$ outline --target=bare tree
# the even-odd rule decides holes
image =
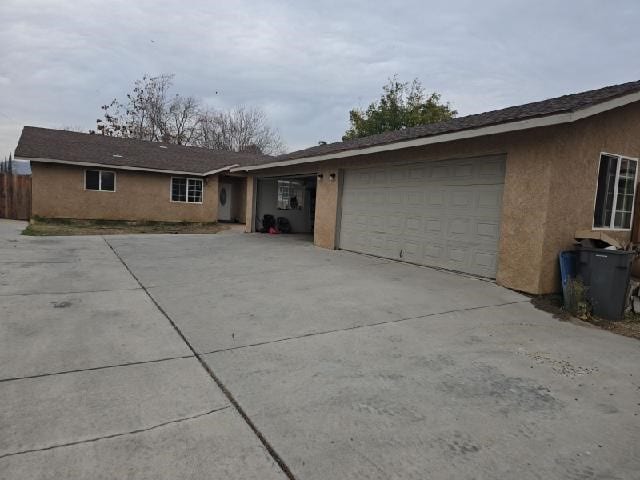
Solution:
[[[82,133],[86,133],[86,129],[80,126],[76,125],[64,125],[57,128],[60,130]]]
[[[198,129],[199,133],[195,144],[209,148],[236,151],[250,151],[273,155],[285,152],[285,145],[276,129],[271,128],[268,123],[266,115],[260,108],[240,106],[225,112],[206,112],[202,114]]]
[[[183,97],[176,95],[171,102],[169,106],[166,122],[166,131],[169,135],[172,142],[181,145],[188,145],[192,144],[198,132],[198,127],[201,120],[200,103],[193,97]]]
[[[115,99],[110,103],[102,106],[104,119],[97,119],[97,131],[105,135],[128,137],[151,141],[164,141],[174,143],[184,143],[184,131],[189,122],[197,120],[199,113],[197,108],[198,104],[192,97],[184,98],[178,95],[169,100],[168,93],[172,85],[174,75],[164,74],[154,77],[143,76],[143,78],[135,81],[133,90],[127,94],[125,103]],[[189,108],[183,111],[181,107],[182,103],[189,103]],[[186,114],[190,118],[179,118]]]
[[[145,76],[135,82],[133,90],[126,95],[126,102],[121,102],[115,99],[110,103],[102,106],[104,119],[97,119],[97,131],[105,135],[126,137],[152,141],[160,141],[184,145],[195,145],[213,149],[237,151],[246,151],[250,150],[267,154],[283,153],[285,148],[278,131],[269,126],[265,113],[258,108],[241,106],[222,112],[204,109],[199,100],[191,96],[175,95],[171,98],[168,93],[173,84],[174,74],[164,74],[154,77]]]

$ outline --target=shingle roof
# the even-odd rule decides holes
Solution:
[[[248,153],[240,153],[162,143],[89,134],[67,131],[25,126],[14,156],[29,159],[49,159],[67,162],[79,162],[93,163],[118,167],[135,167],[140,169],[178,171],[201,174],[233,165],[255,165],[272,161],[274,157]]]
[[[357,139],[320,145],[278,156],[273,161],[281,161],[299,159],[376,146],[473,129],[512,122],[577,111],[619,97],[640,91],[640,81],[636,81],[550,99],[453,119],[448,121],[396,130]]]

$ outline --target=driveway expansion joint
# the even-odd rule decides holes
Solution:
[[[118,364],[105,365],[80,369],[74,369],[56,372],[45,373],[16,377],[0,378],[0,383],[23,380],[34,379],[45,377],[92,371],[97,371],[107,369],[125,367],[148,364],[157,363],[174,360],[183,359],[194,358],[194,355],[190,354],[186,355],[149,360],[144,360],[133,362],[129,362]]]
[[[103,440],[116,438],[124,436],[133,435],[146,432],[174,424],[176,424],[196,419],[218,412],[228,409],[230,405],[225,406],[197,414],[168,421],[148,427],[125,432],[118,433],[82,440],[60,444],[51,445],[46,447],[36,448],[2,454],[0,455],[0,459],[13,456],[45,451],[88,443],[92,443]]]
[[[178,326],[151,294],[145,286],[129,267],[122,257],[118,253],[104,236],[102,239],[132,277],[153,303],[161,314],[167,319],[176,332],[193,354],[203,368],[221,390],[226,397],[243,419],[285,475],[291,480],[296,480],[288,466],[266,438],[253,422],[232,394],[221,381],[202,357],[195,349]]]
[[[416,320],[454,313],[478,310],[488,308],[495,308],[523,303],[531,303],[528,299],[527,300],[515,301],[491,305],[478,306],[431,313],[417,316],[405,317],[399,319],[387,320],[375,323],[358,325],[337,329],[315,332],[311,332],[295,336],[287,337],[244,345],[240,345],[232,347],[218,349],[202,353],[201,355],[207,355],[229,351],[278,343],[310,337],[362,329],[394,324],[412,320]]]
[[[113,292],[132,291],[138,291],[143,289],[136,287],[136,288],[114,289],[85,290],[79,291],[48,292],[21,292],[4,294],[0,294],[0,297],[25,296],[48,295],[69,295],[76,294],[99,293]]]

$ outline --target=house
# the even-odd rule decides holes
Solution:
[[[262,155],[222,151],[59,130],[55,130],[26,126],[23,130],[15,154],[17,158],[30,161],[32,172],[32,215],[47,218],[138,220],[185,222],[245,221],[245,174],[231,174],[231,167],[249,164],[253,165],[273,159]]]
[[[92,218],[141,218],[203,221],[222,217],[223,184],[244,195],[244,201],[235,201],[245,213],[236,215],[250,233],[259,229],[264,214],[288,218],[295,232],[312,232],[315,245],[332,249],[337,248],[492,278],[503,286],[534,294],[554,292],[559,288],[557,258],[559,251],[570,247],[576,230],[602,230],[622,241],[632,240],[640,138],[640,81],[595,90],[349,141],[320,145],[274,158],[205,151],[193,148],[129,141],[31,128],[25,128],[15,157],[32,159],[34,215]],[[201,200],[201,206],[189,211],[191,197]],[[63,141],[64,135],[73,135],[76,140]],[[111,194],[99,194],[105,185]]]
[[[503,286],[537,295],[559,290],[557,253],[572,246],[575,230],[603,230],[620,240],[631,241],[640,146],[640,82],[633,82],[432,124],[399,130],[359,139],[317,146],[289,154],[262,165],[233,167],[231,172],[247,174],[247,229],[254,232],[260,216],[282,202],[282,192],[273,189],[273,181],[286,188],[295,180],[299,193],[305,184],[314,194],[314,243],[321,247],[343,249],[493,278]]]

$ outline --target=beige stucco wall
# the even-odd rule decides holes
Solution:
[[[246,179],[245,194],[246,192],[245,217],[245,232],[248,233],[255,231],[255,206],[254,201],[255,191],[256,185],[254,176],[248,175]]]
[[[317,171],[322,174],[322,178],[318,180],[316,190],[316,205],[314,225],[314,241],[315,245],[325,248],[334,249],[337,245],[337,227],[339,223],[340,187],[342,180],[342,170],[332,166],[324,167]],[[332,181],[330,175],[335,174],[335,178]]]
[[[323,178],[318,182],[315,225],[315,244],[327,248],[336,248],[336,237],[339,224],[339,194],[340,174],[343,169],[391,163],[408,163],[414,161],[430,161],[497,154],[507,154],[497,278],[498,283],[513,289],[536,294],[553,292],[559,289],[557,256],[560,250],[571,247],[575,230],[591,229],[599,159],[601,151],[640,158],[640,105],[631,105],[570,124],[528,130],[397,151],[357,156],[350,158],[269,170],[268,175],[286,175],[304,173],[323,173]],[[614,236],[623,240],[630,239],[630,232],[612,232]],[[328,181],[330,172],[337,175],[335,183]],[[251,211],[252,199],[248,199],[247,210]]]
[[[542,265],[540,291],[547,292],[557,289],[559,272],[557,262],[552,262],[559,251],[571,247],[574,231],[581,229],[591,229],[593,222],[593,212],[595,200],[600,152],[624,155],[635,158],[640,158],[640,105],[633,104],[578,122],[572,127],[567,126],[557,130],[557,142],[562,155],[552,162],[550,172],[550,204],[547,215],[545,238],[542,248],[545,261]],[[605,233],[623,241],[630,241],[631,231],[609,231]]]
[[[52,164],[32,163],[32,215],[49,218],[102,219],[115,220],[143,220],[177,222],[217,222],[218,196],[217,176],[206,177],[203,189],[203,204],[193,204],[170,201],[170,183],[171,175],[148,172],[128,171],[120,170],[116,172],[116,192],[93,191],[84,189],[84,168],[72,166]]]

